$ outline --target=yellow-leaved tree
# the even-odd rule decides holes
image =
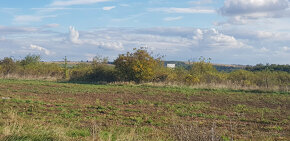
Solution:
[[[132,53],[128,52],[125,54],[120,54],[118,58],[114,61],[115,67],[119,74],[119,76],[122,80],[129,81],[134,81],[139,83],[142,82],[151,81],[154,77],[155,71],[158,67],[160,65],[159,60],[152,57],[145,48],[142,48],[138,49],[134,48],[133,50],[134,52]]]

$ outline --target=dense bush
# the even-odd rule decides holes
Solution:
[[[0,61],[0,70],[1,74],[5,76],[10,74],[14,72],[16,68],[16,65],[15,61],[11,58],[5,57],[4,59]]]
[[[29,55],[31,54],[27,55],[24,59],[20,61],[21,65],[25,66],[28,65],[33,64],[33,65],[37,64],[41,61],[41,57],[38,55]]]
[[[86,64],[79,64],[70,69],[70,80],[73,81],[80,81],[99,82],[113,82],[118,80],[117,78],[116,71],[113,66],[109,66],[104,64],[97,64],[99,65],[92,64],[94,65]]]
[[[114,61],[115,67],[120,76],[126,81],[134,81],[138,82],[147,81],[151,81],[153,80],[156,69],[160,66],[158,59],[154,59],[147,51],[146,49],[142,48],[138,49],[134,49],[134,53],[127,52],[127,54],[120,54],[118,58]]]
[[[219,83],[224,79],[222,73],[219,73],[214,66],[210,63],[210,59],[207,59],[203,57],[201,57],[198,62],[194,62],[190,69],[190,74],[197,82],[195,83]]]

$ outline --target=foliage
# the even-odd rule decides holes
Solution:
[[[222,81],[223,77],[222,73],[219,73],[210,61],[211,61],[211,58],[207,59],[201,56],[198,62],[194,62],[189,71],[190,75],[189,73],[188,77],[186,77],[195,83],[218,83]]]
[[[233,66],[219,65],[214,65],[215,68],[220,72],[225,72],[229,73],[234,71],[236,70],[245,69],[243,68],[245,67],[241,66],[236,65],[238,66],[233,65]]]
[[[15,61],[11,58],[6,57],[2,60],[0,62],[0,73],[5,77],[14,77],[12,76],[19,77],[30,78],[51,77],[55,77],[57,78],[62,75],[62,68],[58,65],[54,63],[48,63],[40,62],[40,56],[34,55],[27,55],[23,60],[19,61]]]
[[[246,70],[255,72],[256,71],[270,70],[273,71],[282,71],[290,73],[290,65],[284,65],[270,64],[272,65],[268,64],[264,65],[265,64],[258,64],[254,66],[248,66],[245,68]]]
[[[116,71],[115,70],[113,66],[109,66],[104,64],[94,64],[90,65],[86,64],[78,64],[78,65],[72,68],[70,74],[70,81],[79,81],[98,82],[112,82],[117,81]]]
[[[126,81],[137,81],[135,82],[149,81],[153,80],[154,76],[154,73],[156,69],[160,64],[158,59],[154,59],[148,52],[146,49],[142,48],[138,49],[134,49],[134,53],[127,52],[127,54],[120,54],[118,58],[114,61],[115,67],[118,72],[123,78]]]
[[[12,58],[6,57],[4,59],[0,61],[0,72],[4,75],[8,75],[13,72],[16,68],[16,64],[14,60]]]
[[[191,65],[190,73],[193,74],[201,75],[211,72],[216,71],[216,70],[213,66],[210,61],[211,61],[210,57],[209,59],[203,58],[205,57],[200,57],[199,61],[198,62],[194,62],[192,67]]]
[[[26,65],[32,64],[36,64],[40,62],[41,58],[39,55],[34,55],[28,54],[30,55],[27,55],[24,59],[20,61],[21,65],[25,66]]]
[[[108,61],[108,58],[106,57],[102,58],[101,56],[96,56],[91,64],[87,64],[81,63],[71,68],[70,73],[70,81],[80,81],[99,82],[110,82],[117,81],[116,71],[113,66],[107,65]]]
[[[145,82],[155,82],[167,84],[216,86],[216,85],[223,86],[230,88],[255,88],[275,90],[289,91],[290,85],[290,73],[286,71],[287,69],[287,65],[262,65],[262,64],[255,66],[255,70],[249,70],[249,68],[236,70],[229,72],[221,71],[223,72],[217,71],[216,67],[210,61],[212,60],[201,57],[199,61],[188,64],[186,67],[179,63],[176,68],[166,68],[164,64],[174,62],[163,62],[158,58],[153,58],[151,54],[144,48],[134,49],[132,53],[120,54],[113,64],[108,64],[108,57],[95,56],[92,62],[84,62],[77,64],[70,63],[65,59],[64,65],[60,63],[51,63],[41,62],[40,56],[34,55],[28,55],[23,59],[19,61],[6,57],[0,61],[0,76],[5,78],[46,79],[59,79],[72,81],[93,82],[105,82],[128,81],[134,81],[138,83]]]
[[[232,83],[236,84],[240,84],[242,86],[250,86],[252,84],[253,80],[252,79],[256,76],[253,73],[245,70],[236,70],[236,71],[229,73],[228,77],[228,81],[229,79]]]

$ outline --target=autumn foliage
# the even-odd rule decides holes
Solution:
[[[126,81],[133,81],[140,82],[149,81],[153,80],[154,76],[155,69],[160,65],[159,63],[159,59],[155,59],[148,53],[146,49],[142,48],[138,49],[134,49],[135,52],[132,53],[128,52],[126,54],[122,54],[114,61],[115,67],[117,71],[120,75],[119,76],[123,78],[120,78]]]
[[[63,81],[92,82],[103,82],[107,83],[114,82],[124,82],[133,81],[137,83],[148,82],[183,85],[214,86],[224,86],[232,88],[262,88],[289,91],[290,85],[290,75],[289,71],[280,71],[286,69],[290,66],[284,65],[268,65],[264,66],[260,65],[251,68],[255,70],[250,70],[249,67],[228,72],[218,71],[211,62],[211,60],[201,56],[199,61],[189,63],[187,67],[182,67],[178,66],[174,69],[165,67],[160,57],[156,58],[144,48],[139,48],[125,54],[120,54],[112,64],[108,65],[108,58],[95,57],[93,62],[80,63],[71,65],[67,65],[52,63],[40,62],[40,56],[34,55],[29,55],[21,60],[15,60],[12,58],[6,57],[2,60],[0,60],[0,77],[7,78],[31,78],[35,79],[40,78],[55,78]]]

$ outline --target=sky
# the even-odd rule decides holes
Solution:
[[[17,60],[22,58],[29,54],[33,54],[40,55],[44,61],[62,61],[65,56],[72,61],[91,61],[93,57],[97,56],[108,57],[112,61],[117,58],[120,53],[132,52],[133,48],[145,47],[156,56],[164,56],[163,60],[190,61],[198,61],[199,57],[211,58],[213,63],[226,64],[235,64],[252,65],[261,63],[280,64],[290,64],[290,0],[20,0],[1,0],[0,7],[0,58],[8,57],[12,57]]]

